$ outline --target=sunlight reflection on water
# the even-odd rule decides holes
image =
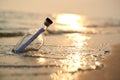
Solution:
[[[55,19],[55,24],[56,22],[55,27],[58,31],[59,30],[70,31],[68,30],[73,31],[82,31],[86,29],[83,25],[85,21],[85,17],[75,14],[56,14],[58,15],[54,15]]]
[[[45,63],[46,59],[44,58],[38,58],[37,61],[39,63]]]
[[[72,45],[77,46],[79,46],[79,49],[81,46],[81,48],[85,45],[87,45],[86,39],[87,40],[91,39],[90,38],[90,37],[84,35],[76,34],[78,33],[70,35],[69,34],[65,36],[69,37],[67,38],[73,41]]]

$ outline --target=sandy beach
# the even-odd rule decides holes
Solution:
[[[48,14],[46,15],[27,13],[11,12],[7,12],[1,11],[0,14],[0,20],[1,18],[0,25],[0,80],[54,80],[119,80],[120,78],[119,73],[120,75],[120,68],[119,70],[120,64],[119,65],[120,55],[120,30],[119,19],[106,19],[95,19],[97,18],[90,19],[91,23],[83,25],[82,20],[83,17],[77,14],[57,14],[53,16]],[[41,23],[37,21],[43,21],[45,17],[49,17],[48,16],[53,18],[54,24],[50,26],[50,28],[44,33],[42,38],[44,41],[44,43],[41,48],[37,51],[30,50],[22,53],[13,53],[12,50],[25,33],[26,32],[35,28],[39,28],[39,23]],[[40,41],[41,38],[37,40]],[[32,27],[35,26],[37,27]]]
[[[14,46],[16,44],[12,41],[16,41],[20,39],[20,37],[11,37],[5,38],[7,37],[2,37],[0,40],[0,44],[1,48],[0,53],[0,79],[3,80],[26,80],[32,79],[39,80],[39,79],[44,80],[59,80],[63,79],[68,80],[99,80],[97,79],[104,80],[118,80],[120,79],[119,72],[120,74],[119,66],[120,68],[119,62],[120,56],[119,58],[120,48],[120,44],[112,45],[108,46],[109,48],[108,53],[104,54],[105,52],[105,50],[100,53],[100,51],[97,51],[97,48],[94,52],[93,50],[87,51],[90,48],[84,50],[84,51],[90,53],[92,56],[91,52],[92,53],[97,56],[96,52],[101,54],[101,56],[96,57],[100,59],[97,60],[102,64],[102,66],[101,68],[98,64],[98,68],[91,68],[86,66],[86,69],[81,69],[84,67],[77,67],[73,66],[69,71],[69,67],[67,67],[65,69],[65,64],[66,62],[61,63],[60,61],[64,60],[68,54],[66,51],[66,49],[72,49],[71,44],[73,41],[69,40],[64,36],[63,35],[59,36],[58,35],[56,36],[46,36],[47,41],[43,47],[40,51],[41,52],[41,50],[45,50],[44,53],[38,53],[38,52],[34,54],[26,54],[30,56],[26,56],[22,54],[16,54],[11,52],[11,50]],[[77,49],[73,49],[72,51],[73,55],[77,50],[78,53],[78,50]],[[90,56],[90,55],[86,56],[83,57],[86,58],[88,57],[88,61],[89,60],[91,60]],[[56,40],[55,43],[50,42],[51,40],[52,37],[52,40]],[[97,38],[93,37],[93,39],[89,45],[90,47],[92,42],[93,40]],[[88,66],[93,64],[95,61],[93,61],[93,63],[90,61],[90,63]],[[60,38],[65,40],[62,43],[60,39]],[[69,66],[72,64],[70,61],[71,64],[66,64]],[[99,44],[97,43],[94,45],[96,46]],[[59,37],[59,41],[58,39],[55,39]],[[83,50],[81,50],[81,54],[83,51]],[[61,45],[59,48],[58,45]],[[86,63],[88,62],[86,61],[85,61]],[[64,46],[67,45],[66,47]],[[71,54],[70,52],[69,55]],[[8,40],[9,38],[9,42]],[[45,53],[46,51],[46,55]],[[76,56],[75,58],[77,58]],[[80,57],[79,59],[81,59]],[[69,63],[69,61],[67,62]],[[77,63],[76,61],[75,63]],[[55,46],[56,45],[58,46]],[[72,57],[71,58],[72,60]]]

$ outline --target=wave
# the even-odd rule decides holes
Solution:
[[[58,23],[61,21],[57,22],[57,21],[61,14],[61,13],[55,15],[51,14],[45,14],[31,13],[23,12],[7,11],[2,11],[1,9],[0,14],[0,36],[21,36],[25,33],[24,32],[28,31],[28,29],[32,29],[41,27],[38,25],[41,25],[46,17],[51,17],[53,20],[54,24],[48,29],[48,33],[46,34],[57,34],[74,33],[90,34],[107,33],[119,33],[120,31],[120,19],[112,18],[96,18],[86,17],[85,15],[85,19],[86,19],[82,24],[82,26],[86,29],[81,29],[81,22],[83,22],[79,20],[76,21],[76,19],[75,18],[77,17],[77,19],[80,18],[80,19],[82,18],[80,14],[74,14],[74,16],[69,14],[62,14],[61,18],[63,18],[60,20],[63,20],[63,23]],[[77,26],[76,24],[73,20],[69,20],[69,19],[73,19],[77,22]],[[66,15],[69,17],[62,17]],[[68,20],[67,24],[65,22]],[[114,32],[113,30],[114,27]],[[68,23],[69,21],[69,25]],[[72,23],[73,21],[73,25]],[[72,24],[72,28],[71,26]],[[72,16],[74,17],[71,17]]]

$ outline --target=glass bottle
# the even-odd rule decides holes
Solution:
[[[31,50],[36,51],[38,51],[43,44],[44,42],[42,35],[42,34],[48,27],[49,26],[53,23],[51,19],[47,18],[46,19],[44,23],[45,24],[41,26],[40,29],[39,29],[36,31],[34,30],[35,33],[28,32],[20,39],[16,45],[12,50],[12,52],[19,53]]]

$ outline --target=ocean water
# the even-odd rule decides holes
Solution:
[[[60,79],[69,80],[75,80],[73,79],[79,80],[77,76],[73,74],[79,72],[83,73],[86,71],[99,70],[103,69],[105,64],[101,62],[107,55],[111,54],[110,46],[115,44],[119,44],[120,42],[120,19],[110,18],[97,18],[88,16],[84,16],[79,14],[64,13],[54,14],[48,14],[28,13],[22,12],[4,11],[0,11],[0,64],[0,71],[1,71],[0,75],[1,79],[12,79],[14,80],[21,76],[21,79],[25,80],[28,79],[38,79],[40,78],[44,80],[62,80]],[[25,52],[20,54],[12,53],[11,51],[12,49],[20,38],[29,30],[33,30],[40,27],[43,23],[46,17],[48,17],[52,19],[54,23],[49,27],[47,31],[43,34],[44,38],[44,43],[43,45],[38,52],[32,51]]]
[[[51,14],[47,14],[33,13],[21,12],[5,11],[0,11],[0,30],[18,30],[22,31],[30,29],[38,28],[42,26],[39,25],[43,24],[44,21],[46,17],[50,17],[54,22],[54,23],[50,29],[49,27],[49,29],[51,33],[55,33],[57,30],[57,33],[62,32],[60,33],[64,32],[68,33],[71,32],[71,33],[73,32],[78,33],[76,32],[81,33],[89,33],[87,34],[92,33],[92,34],[97,33],[116,33],[118,32],[119,34],[120,20],[119,18],[110,18],[112,17],[108,18],[109,17],[105,18],[101,18],[86,16],[78,14],[67,13]],[[80,28],[83,27],[85,28]],[[115,27],[115,31],[114,29]]]

